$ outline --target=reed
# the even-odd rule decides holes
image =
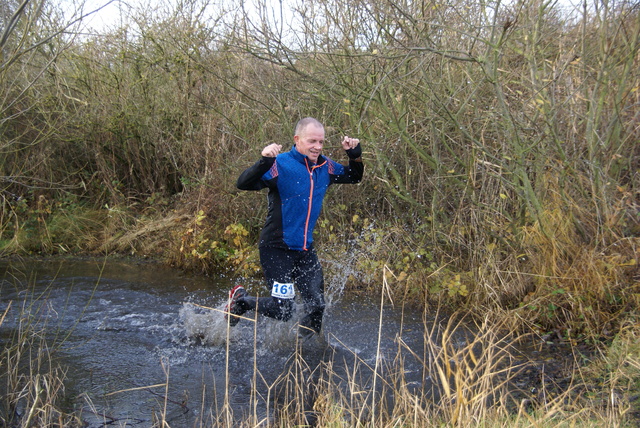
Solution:
[[[462,325],[451,320],[438,326],[425,326],[426,344],[424,350],[411,349],[398,337],[398,355],[381,370],[364,362],[354,353],[354,363],[346,372],[338,372],[335,361],[331,359],[324,361],[316,368],[318,372],[313,382],[313,391],[309,391],[309,373],[313,371],[299,350],[293,353],[291,364],[277,381],[276,389],[287,398],[276,395],[270,398],[277,402],[274,419],[261,421],[247,420],[243,426],[305,426],[311,420],[318,426],[413,426],[417,427],[454,426],[621,426],[634,423],[628,414],[629,406],[619,401],[612,406],[577,393],[588,381],[582,374],[582,369],[576,366],[572,374],[574,380],[567,390],[558,390],[551,379],[542,378],[536,391],[524,391],[518,388],[516,380],[532,362],[515,362],[513,346],[503,337],[503,328],[488,321],[469,334],[466,342],[456,342],[451,339]],[[406,358],[420,358],[423,362],[425,384],[420,387],[408,384],[405,379],[403,362]],[[378,380],[376,388],[370,377],[363,381],[364,371]],[[313,399],[313,406],[305,408],[303,403],[308,403],[309,398]],[[616,400],[626,400],[618,394]]]
[[[62,403],[65,398],[65,381],[67,368],[58,366],[52,359],[50,346],[45,339],[44,335],[46,328],[46,307],[23,304],[13,335],[8,341],[4,341],[0,355],[0,368],[2,368],[2,398],[0,406],[0,420],[3,426],[27,427],[36,426],[55,426],[78,427],[83,426],[81,419],[76,415],[63,409]],[[0,319],[0,328],[4,322],[5,318],[12,308],[13,302],[10,302]]]
[[[543,380],[538,392],[526,391],[523,398],[522,391],[518,391],[515,380],[528,364],[513,364],[513,354],[508,345],[497,339],[495,329],[482,330],[464,346],[456,346],[448,343],[450,323],[442,332],[442,341],[429,341],[427,347],[429,361],[425,360],[425,379],[432,379],[432,390],[417,390],[404,382],[403,377],[402,357],[397,357],[389,371],[396,374],[396,378],[384,382],[386,392],[393,397],[393,403],[372,408],[372,404],[363,398],[371,394],[367,387],[350,378],[348,393],[330,382],[336,375],[330,371],[324,375],[327,380],[317,402],[317,408],[322,410],[319,420],[322,426],[418,426],[428,427],[446,425],[465,426],[616,426],[634,425],[633,418],[629,414],[628,397],[616,392],[611,404],[575,393],[583,387],[582,381],[590,382],[580,375],[581,370],[577,368],[573,374],[576,380],[569,389],[558,392],[552,382]],[[375,419],[368,419],[365,415],[378,414]],[[405,348],[406,352],[412,355],[417,351]]]

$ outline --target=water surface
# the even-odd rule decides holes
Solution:
[[[54,359],[67,369],[66,394],[69,407],[79,410],[89,426],[152,426],[154,415],[163,414],[172,426],[199,426],[218,417],[226,401],[231,405],[237,418],[249,411],[259,418],[272,418],[274,408],[285,399],[278,391],[286,377],[301,367],[312,383],[328,366],[336,378],[342,377],[347,385],[357,376],[359,388],[373,387],[372,371],[383,372],[397,366],[399,337],[419,355],[423,353],[425,315],[360,297],[355,300],[343,298],[340,286],[330,287],[322,337],[299,343],[295,331],[295,320],[287,323],[259,318],[254,322],[244,320],[229,330],[220,311],[225,305],[228,290],[240,279],[186,275],[177,270],[156,264],[137,261],[62,259],[0,261],[0,311],[4,312],[11,301],[11,307],[1,329],[2,341],[8,341],[20,324],[20,314],[29,313],[44,330]],[[406,352],[401,366],[408,383],[416,388],[425,388],[430,380],[425,377],[421,362]],[[246,285],[260,290],[259,280]]]

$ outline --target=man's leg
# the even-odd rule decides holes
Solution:
[[[294,268],[294,260],[293,253],[285,250],[274,248],[260,248],[260,259],[267,286],[271,292],[274,282],[282,284],[293,284],[293,279],[292,272]],[[237,302],[238,306],[244,311],[255,310],[262,315],[279,320],[287,321],[292,317],[294,305],[294,298],[286,299],[272,296],[259,298],[250,296],[241,297]]]
[[[325,306],[324,295],[324,284],[322,268],[314,249],[307,251],[301,252],[301,256],[296,264],[296,284],[303,300],[305,309],[305,315],[300,322],[301,329],[301,333],[305,334],[305,330],[320,333]]]

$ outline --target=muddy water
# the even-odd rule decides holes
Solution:
[[[172,426],[198,426],[219,417],[226,399],[230,403],[237,418],[248,412],[260,419],[271,419],[278,401],[277,386],[296,367],[291,356],[302,355],[304,369],[318,377],[318,366],[330,364],[336,377],[343,376],[347,384],[356,376],[361,389],[373,388],[372,371],[384,372],[397,361],[400,337],[405,345],[401,374],[413,388],[427,389],[430,381],[423,371],[423,364],[405,350],[408,346],[418,355],[423,355],[425,326],[433,321],[422,313],[414,313],[376,301],[350,301],[341,295],[341,287],[329,284],[330,294],[322,336],[302,343],[296,340],[295,321],[284,323],[260,318],[255,321],[245,320],[229,331],[219,310],[224,307],[227,291],[236,281],[223,277],[211,278],[183,275],[178,271],[151,263],[95,260],[28,260],[0,261],[0,311],[4,312],[11,301],[11,306],[0,330],[0,339],[6,343],[20,326],[21,314],[29,313],[37,326],[45,332],[50,351],[55,361],[67,369],[66,391],[67,407],[80,411],[88,426],[152,426],[154,416],[162,413]],[[262,284],[250,283],[248,287],[258,289]]]

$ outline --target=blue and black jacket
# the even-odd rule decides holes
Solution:
[[[293,146],[291,150],[274,157],[264,157],[243,172],[237,180],[237,188],[244,190],[260,190],[268,187],[268,209],[267,218],[260,237],[259,247],[274,247],[301,251],[310,249],[313,241],[312,233],[321,210],[324,197],[329,186],[334,183],[357,183],[361,181],[364,169],[361,159],[353,159],[351,150],[346,150],[349,157],[349,165],[343,165],[321,155],[315,164]]]

